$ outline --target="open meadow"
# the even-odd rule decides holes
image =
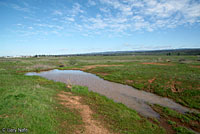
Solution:
[[[96,129],[106,133],[129,134],[153,134],[164,133],[191,134],[195,131],[200,133],[200,56],[137,56],[82,56],[60,57],[43,57],[21,58],[0,58],[0,129],[6,128],[13,132],[18,128],[26,128],[29,133],[37,134],[90,133],[92,128],[87,125],[87,123],[96,124]],[[106,80],[131,86],[137,89],[156,94],[163,97],[167,97],[184,106],[196,110],[196,113],[190,112],[183,114],[169,108],[158,105],[150,105],[154,110],[160,114],[160,119],[148,118],[144,117],[136,111],[131,109],[120,103],[117,103],[106,97],[90,91],[85,87],[76,85],[71,87],[60,82],[56,82],[37,76],[25,76],[24,74],[28,72],[37,72],[51,70],[53,69],[68,70],[80,70],[94,74]],[[73,100],[77,100],[76,105],[72,105],[72,103],[67,103]],[[89,109],[90,113],[84,113],[84,108]],[[90,120],[85,119],[86,115]]]

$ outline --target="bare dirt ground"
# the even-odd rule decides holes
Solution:
[[[89,69],[95,68],[98,67],[105,67],[118,66],[124,66],[122,65],[87,65],[89,66],[84,66],[83,68],[84,70]]]
[[[79,70],[84,71],[90,69],[92,69],[98,67],[106,67],[119,66],[125,66],[123,65],[86,65],[88,66],[84,66],[80,68],[71,68],[71,70]],[[105,76],[110,74],[107,73],[99,73],[100,75],[104,75]]]
[[[150,62],[146,62],[144,63],[140,63],[142,64],[155,65],[160,65],[167,66],[171,66],[173,64],[166,63],[162,63]]]
[[[83,132],[77,131],[76,130],[76,134],[108,134],[112,134],[104,127],[103,127],[99,121],[93,119],[92,116],[93,112],[89,107],[88,105],[85,105],[80,102],[81,98],[80,96],[75,96],[68,92],[65,92],[63,91],[58,94],[58,99],[61,100],[61,104],[69,108],[76,109],[79,111],[80,111],[81,116],[84,123],[84,128],[85,128]]]
[[[9,116],[5,114],[2,115],[0,115],[0,118],[7,118]]]
[[[190,67],[196,68],[200,68],[200,66],[192,66]]]

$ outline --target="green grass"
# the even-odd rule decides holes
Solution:
[[[186,128],[181,126],[177,126],[176,123],[176,122],[169,120],[168,119],[168,123],[171,125],[172,125],[173,130],[175,130],[176,134],[196,134],[194,132]]]
[[[8,62],[6,63],[1,63],[0,66],[1,69],[0,72],[0,129],[5,128],[11,128],[15,129],[20,128],[24,128],[28,129],[28,132],[34,134],[54,134],[61,133],[65,131],[69,133],[73,133],[76,125],[80,125],[82,123],[80,115],[76,114],[76,112],[66,108],[60,105],[55,97],[58,92],[62,90],[67,90],[64,84],[47,80],[43,78],[36,76],[25,76],[21,74],[16,73],[15,69],[17,63]],[[64,127],[62,125],[65,120],[66,124]]]
[[[200,122],[200,114],[198,113],[188,113],[182,114],[178,112],[167,107],[164,107],[159,105],[155,105],[153,106],[161,110],[163,112],[161,113],[160,114],[166,117],[170,117],[168,116],[172,117],[177,118],[181,120],[181,122],[184,122],[189,123],[191,121],[195,121]]]
[[[176,125],[176,122],[169,120],[168,119],[168,124],[172,125]]]
[[[187,113],[183,114],[169,108],[158,105],[154,105],[151,107],[161,115],[161,119],[165,121],[170,125],[171,125],[174,130],[178,133],[191,133],[191,131],[186,129],[186,128],[185,127],[192,129],[192,130],[196,130],[198,132],[200,131],[200,127],[198,126],[200,126],[199,121],[200,123],[200,114],[194,113]],[[180,127],[182,126],[186,126],[184,127]]]
[[[96,112],[95,113],[94,117],[98,119],[104,123],[102,124],[106,124],[107,127],[113,131],[118,133],[129,134],[152,134],[157,133],[162,134],[160,133],[165,133],[164,129],[163,129],[158,126],[154,124],[153,124],[146,119],[139,116],[136,111],[132,110],[128,108],[124,105],[120,103],[116,103],[112,100],[91,91],[88,91],[87,87],[73,86],[72,90],[71,91],[76,95],[82,96],[85,104],[89,105],[92,110]]]
[[[78,126],[81,126],[82,122],[79,112],[75,110],[63,107],[56,98],[56,94],[62,91],[68,91],[64,84],[51,81],[35,76],[24,76],[24,73],[30,71],[39,71],[53,69],[66,69],[81,68],[86,65],[109,64],[123,65],[125,66],[100,67],[89,70],[86,71],[97,74],[101,77],[108,80],[125,84],[138,88],[139,90],[143,90],[171,98],[183,105],[194,108],[200,109],[200,92],[199,88],[200,82],[200,69],[192,66],[199,66],[200,64],[197,56],[81,56],[79,57],[53,57],[31,58],[14,58],[8,59],[4,58],[0,58],[0,128],[27,128],[30,133],[40,134],[63,133],[73,133]],[[94,118],[100,119],[108,128],[116,132],[127,133],[165,133],[158,126],[141,117],[133,110],[131,110],[121,104],[116,103],[104,97],[80,87],[77,87],[72,90],[75,94],[83,96],[84,103],[87,104],[95,111]],[[199,121],[200,115],[198,114],[192,114],[180,115],[165,108],[165,115],[172,117],[181,119],[184,122]],[[140,63],[147,62],[156,62],[165,63],[170,60],[171,66],[145,65]],[[175,86],[179,91],[177,92],[171,92],[171,87],[175,82]],[[186,131],[183,129],[178,127],[177,132]],[[147,81],[156,78],[151,84]],[[180,59],[185,59],[185,62],[179,62]],[[106,73],[109,75],[101,75],[101,73]]]
[[[187,129],[187,128],[179,126],[180,127],[174,127],[174,129],[176,132],[176,134],[196,134],[192,131]]]

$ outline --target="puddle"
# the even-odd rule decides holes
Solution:
[[[25,74],[28,75],[35,75],[43,77],[48,79],[51,80],[62,82],[69,84],[85,86],[87,86],[89,90],[93,91],[112,99],[116,102],[119,102],[124,104],[130,108],[134,109],[142,115],[146,117],[150,117],[159,118],[159,114],[154,111],[148,104],[158,104],[178,111],[182,113],[188,112],[191,110],[181,105],[177,103],[176,103],[172,100],[167,98],[158,96],[154,94],[139,90],[129,86],[107,81],[93,74],[77,70],[52,70],[50,71],[49,71],[37,73],[33,72]]]

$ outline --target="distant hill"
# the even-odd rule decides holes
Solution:
[[[119,51],[103,52],[94,53],[80,54],[81,55],[200,55],[200,48],[198,49],[175,49],[161,50],[157,50],[141,51]]]
[[[54,55],[36,55],[35,57],[52,56],[60,57],[61,56],[114,56],[131,55],[169,55],[167,56],[174,55],[178,55],[176,56],[183,55],[200,55],[200,48],[194,49],[188,48],[186,49],[175,49],[159,50],[148,50],[144,51],[146,50],[140,51],[117,51],[101,52],[90,53],[80,54],[70,54]]]

